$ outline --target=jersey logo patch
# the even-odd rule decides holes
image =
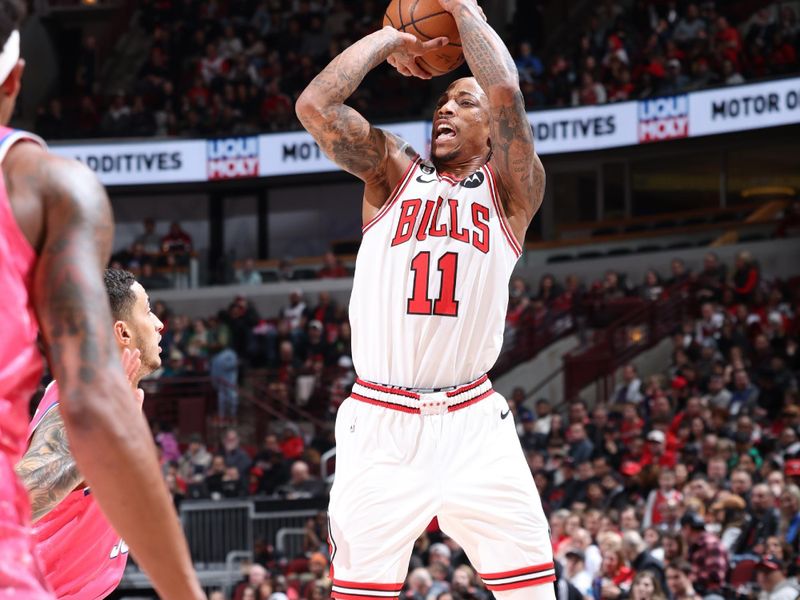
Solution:
[[[466,178],[462,181],[460,185],[465,188],[472,189],[480,187],[484,183],[485,177],[481,171],[477,171]]]
[[[124,540],[120,539],[119,543],[112,547],[109,558],[114,559],[123,554],[127,554],[130,550]]]

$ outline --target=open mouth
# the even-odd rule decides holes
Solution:
[[[435,139],[438,141],[446,140],[455,138],[456,134],[456,130],[449,124],[444,122],[440,122],[437,126],[435,132]]]

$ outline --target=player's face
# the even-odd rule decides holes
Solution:
[[[131,329],[132,347],[141,351],[142,375],[148,374],[160,367],[161,363],[160,355],[161,349],[159,345],[161,338],[161,332],[163,328],[163,324],[151,310],[149,298],[145,289],[136,281],[131,288],[135,296],[135,300],[130,317],[126,320]]]
[[[462,159],[485,154],[489,146],[489,120],[488,99],[474,78],[463,78],[452,83],[439,99],[434,113],[431,140],[431,154],[434,159],[444,165]]]

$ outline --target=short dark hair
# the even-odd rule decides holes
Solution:
[[[20,0],[0,0],[0,47],[4,46],[13,31],[18,30],[26,12],[25,4]]]
[[[104,273],[104,283],[108,296],[112,314],[113,320],[123,320],[128,317],[135,302],[135,296],[131,288],[136,281],[135,276],[130,272],[126,270],[107,268]]]
[[[668,569],[672,569],[677,570],[687,575],[691,575],[692,571],[692,567],[690,563],[685,560],[681,559],[677,559],[670,562],[667,566]]]

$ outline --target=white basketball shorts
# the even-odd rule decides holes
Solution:
[[[554,582],[555,574],[548,523],[504,397],[494,391],[487,376],[447,392],[418,393],[357,380],[351,396],[340,407],[336,422],[337,462],[329,509],[332,561],[333,597],[342,600],[364,600],[370,598],[397,598],[407,574],[413,545],[435,515],[443,532],[459,543],[489,589],[495,592]]]

